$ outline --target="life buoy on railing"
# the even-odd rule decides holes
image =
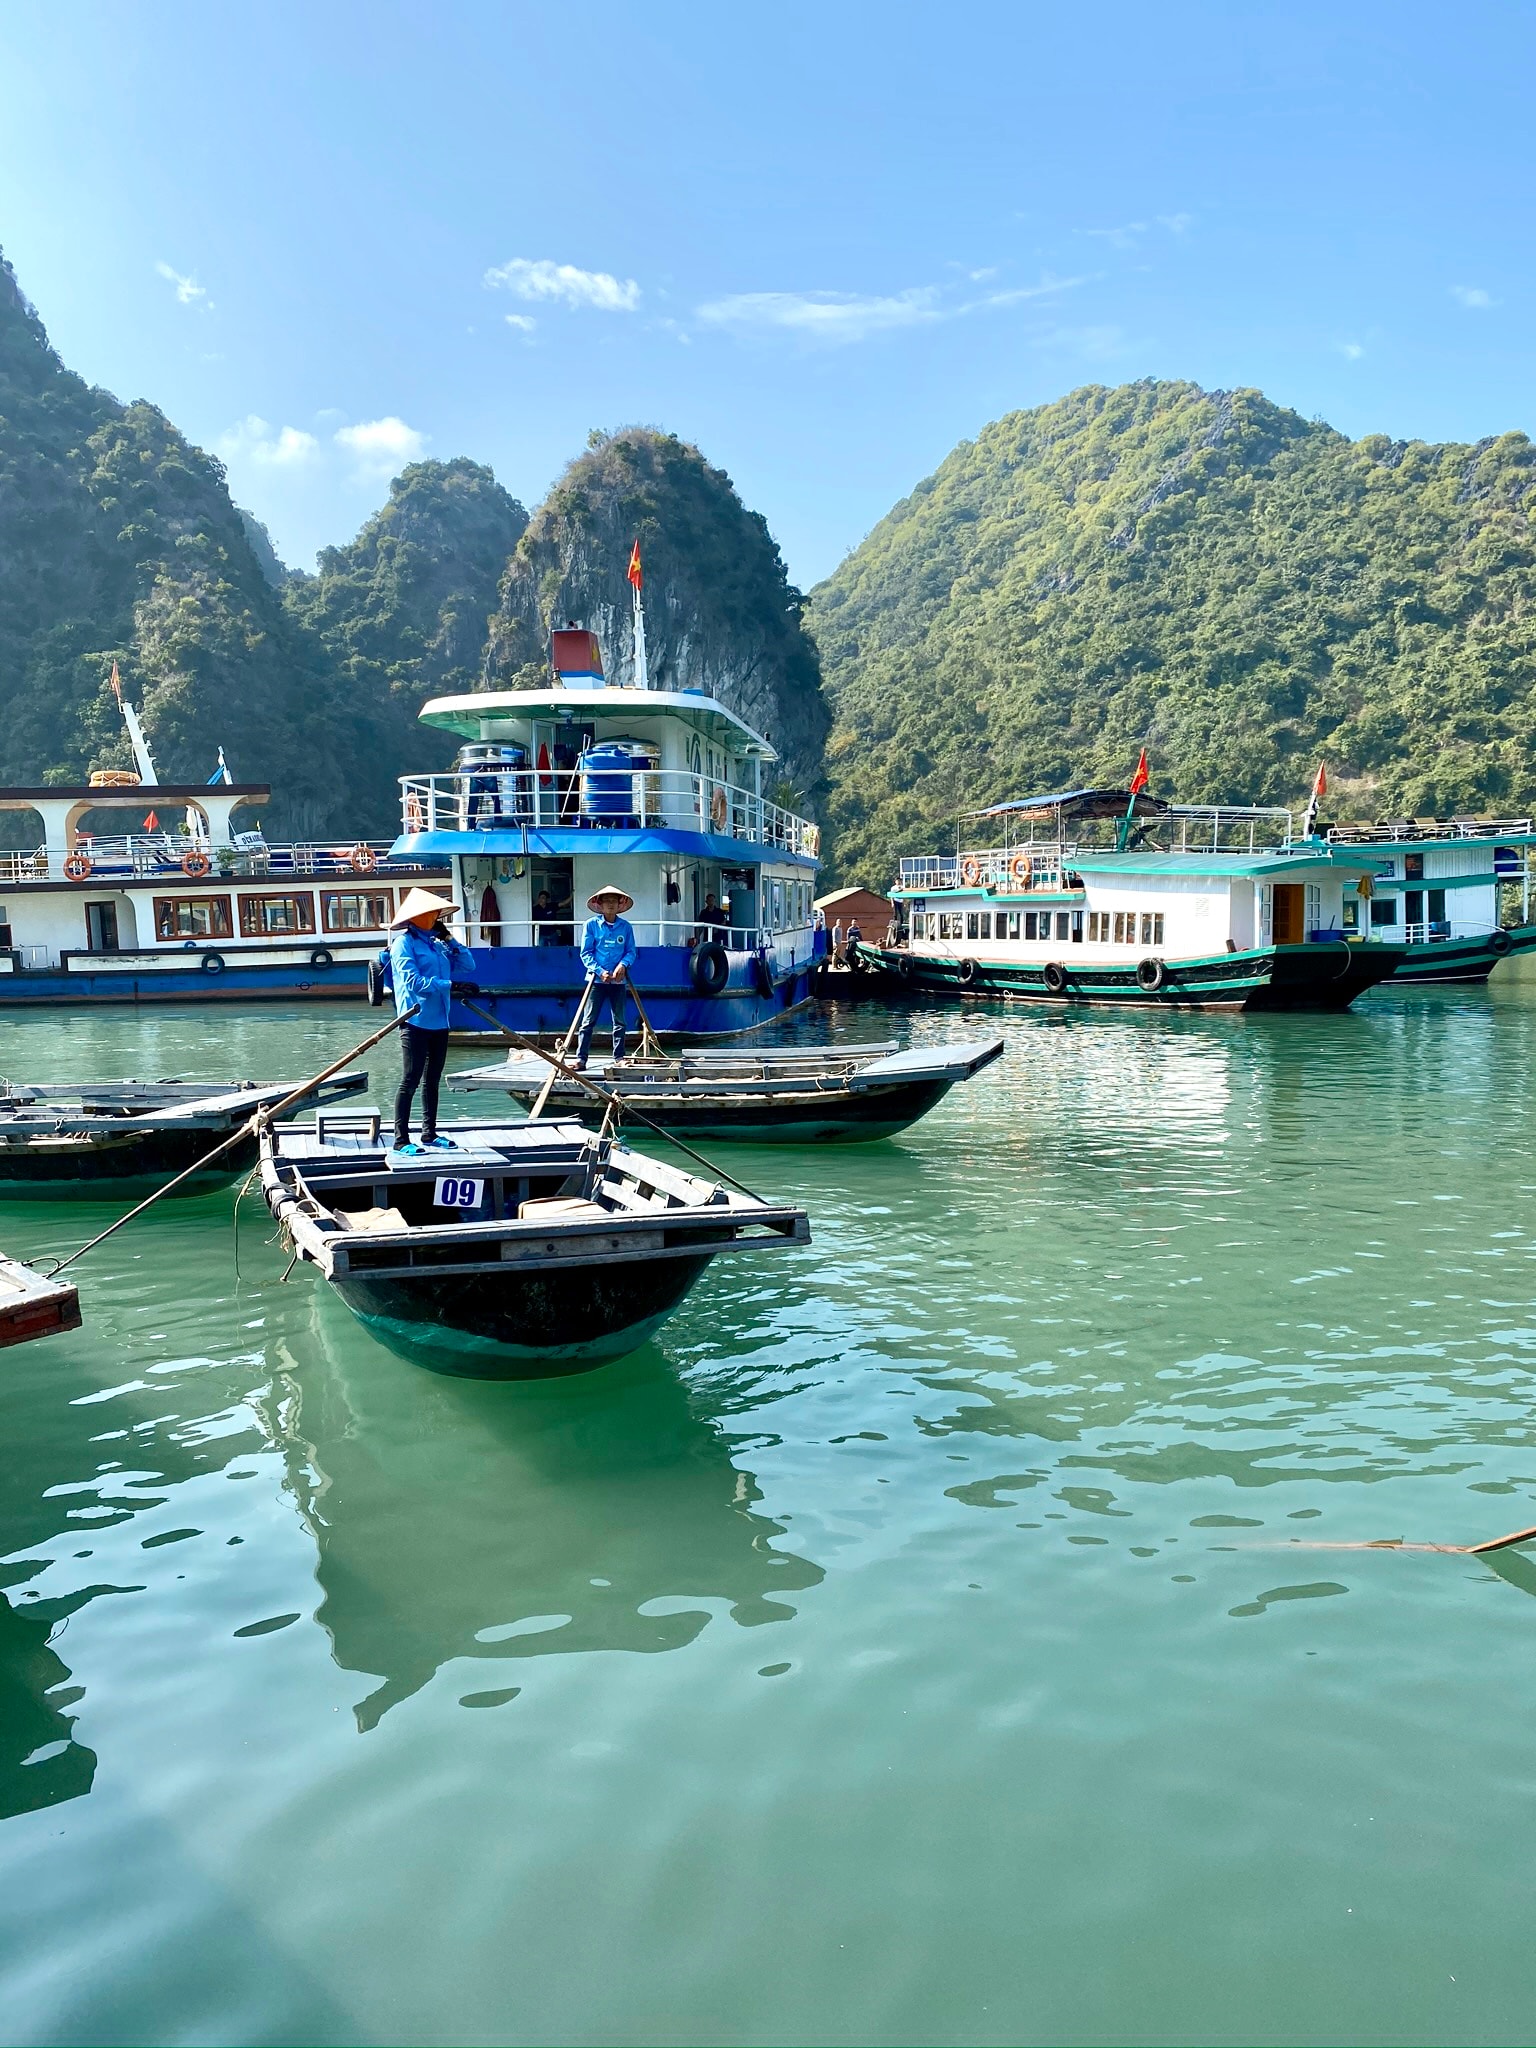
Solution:
[[[63,862],[63,872],[66,878],[76,882],[87,880],[92,872],[92,863],[88,856],[80,852],[73,852]]]
[[[715,832],[725,832],[728,816],[728,803],[726,791],[723,785],[716,784],[713,790],[710,801],[710,820]]]
[[[211,871],[212,864],[207,854],[195,849],[183,856],[180,864],[183,872],[191,879],[200,879],[207,876]]]
[[[358,842],[350,851],[347,857],[349,866],[353,871],[361,873],[371,873],[377,868],[378,858],[373,848],[364,842]]]
[[[1026,853],[1019,853],[1014,855],[1009,865],[1009,873],[1014,886],[1020,890],[1027,890],[1032,886],[1033,876],[1033,863],[1030,855]]]
[[[960,873],[963,886],[974,887],[980,883],[982,871],[980,862],[973,857],[966,857],[961,865]]]
[[[404,807],[404,821],[405,829],[408,834],[421,833],[425,828],[425,817],[423,807],[419,796],[413,789],[406,793]]]

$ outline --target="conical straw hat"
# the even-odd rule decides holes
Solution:
[[[428,912],[441,913],[452,912],[455,906],[451,899],[446,899],[420,887],[413,887],[407,892],[391,922],[391,929],[401,926]]]
[[[621,912],[634,907],[634,899],[627,891],[617,885],[605,884],[594,890],[587,899],[587,907],[595,912],[599,910],[600,900],[607,896],[615,896],[621,899],[620,904]]]

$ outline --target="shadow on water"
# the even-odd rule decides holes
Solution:
[[[72,1602],[38,1602],[25,1613],[0,1596],[0,1819],[7,1819],[85,1795],[92,1789],[97,1761],[95,1754],[73,1738],[74,1718],[66,1709],[78,1702],[83,1690],[71,1684],[72,1675],[50,1644],[51,1631],[89,1595],[81,1595]]]
[[[600,1371],[555,1381],[487,1384],[429,1374],[377,1346],[330,1302],[316,1299],[312,1347],[301,1370],[279,1376],[262,1410],[271,1443],[284,1454],[288,1486],[317,1545],[320,1610],[337,1665],[377,1681],[354,1708],[361,1731],[422,1688],[447,1660],[483,1659],[491,1682],[528,1657],[586,1651],[662,1652],[689,1644],[712,1617],[708,1603],[723,1603],[738,1626],[755,1627],[790,1618],[789,1597],[821,1582],[819,1567],[775,1545],[785,1528],[759,1510],[760,1488],[738,1464],[704,1394],[691,1394],[653,1346]],[[466,1705],[496,1705],[517,1689],[508,1683],[465,1696]]]

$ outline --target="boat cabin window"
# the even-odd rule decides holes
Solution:
[[[1164,930],[1165,926],[1164,913],[1143,913],[1140,917],[1140,943],[1146,945],[1161,946],[1164,942]],[[1128,924],[1134,927],[1135,918],[1132,914],[1128,919]]]
[[[1098,943],[1107,942],[1109,937],[1109,913],[1091,911],[1088,915],[1088,937],[1090,943]]]
[[[386,890],[364,890],[360,891],[321,891],[323,929],[328,933],[379,929],[387,926],[393,909],[393,892]]]
[[[1408,880],[1423,880],[1425,876],[1425,855],[1421,853],[1405,853],[1404,858],[1404,878]]]
[[[242,937],[254,937],[313,932],[315,915],[313,894],[306,892],[292,895],[247,895],[240,898],[240,923]]]
[[[154,899],[155,931],[160,940],[208,937],[227,938],[232,936],[231,899],[227,896],[201,896],[197,897],[158,897]]]
[[[1381,897],[1373,897],[1370,906],[1370,922],[1373,927],[1389,927],[1397,922],[1396,898],[1391,896]]]

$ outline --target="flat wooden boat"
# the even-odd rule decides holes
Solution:
[[[22,1261],[0,1256],[0,1349],[80,1326],[81,1320],[77,1288],[73,1283],[47,1278]]]
[[[268,1205],[298,1256],[315,1264],[357,1316],[388,1346],[437,1370],[481,1378],[532,1378],[583,1371],[636,1349],[666,1320],[713,1258],[722,1253],[808,1243],[811,1234],[804,1209],[768,1204],[637,1153],[566,1118],[453,1125],[454,1151],[406,1157],[387,1148],[375,1111],[359,1112],[270,1128],[262,1140],[261,1182]]]
[[[1005,1041],[997,1036],[982,1040],[899,1050],[894,1043],[798,1048],[688,1048],[671,1055],[592,1062],[588,1071],[605,1089],[664,1128],[701,1137],[772,1143],[865,1141],[892,1136],[925,1115],[960,1081],[966,1080],[1000,1056]],[[552,1074],[548,1063],[530,1055],[514,1055],[501,1064],[452,1074],[448,1083],[453,1090],[501,1090],[531,1107]],[[556,1074],[548,1099],[549,1108],[594,1124],[602,1122],[603,1104],[576,1082]]]
[[[291,1092],[293,1083],[118,1082],[0,1085],[0,1199],[118,1199],[146,1194],[194,1164],[264,1104],[275,1105]],[[195,1195],[227,1184],[256,1162],[254,1136],[226,1150],[205,1172],[191,1175],[176,1192]],[[335,1076],[303,1099],[322,1104],[352,1095],[366,1087],[366,1072]]]

